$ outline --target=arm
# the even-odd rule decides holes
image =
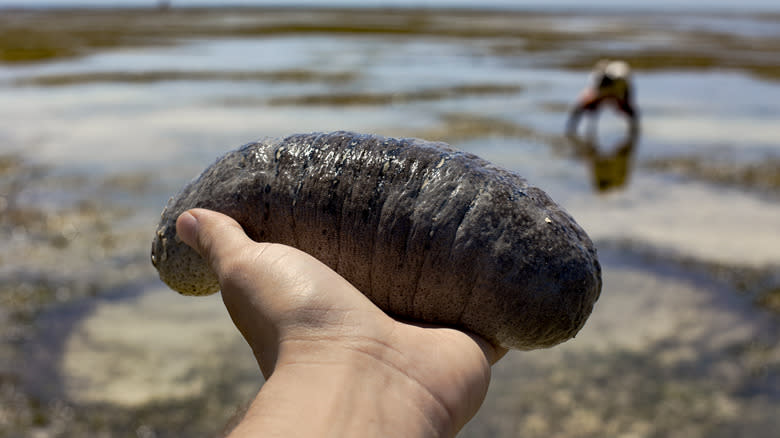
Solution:
[[[593,88],[587,88],[582,91],[569,115],[566,126],[566,134],[570,136],[576,136],[579,123],[582,116],[585,111],[592,111],[596,109],[603,99],[603,97]]]
[[[576,136],[579,122],[584,111],[584,108],[579,104],[573,108],[569,114],[566,125],[566,135],[571,136]]]

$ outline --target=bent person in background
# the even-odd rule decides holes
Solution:
[[[580,119],[584,113],[592,114],[593,119],[589,128],[591,134],[595,134],[595,117],[603,104],[612,105],[628,119],[629,126],[632,136],[638,132],[638,112],[633,101],[633,88],[630,68],[626,62],[620,61],[600,60],[595,66],[591,74],[588,86],[583,91],[569,116],[566,127],[567,135],[576,135]]]

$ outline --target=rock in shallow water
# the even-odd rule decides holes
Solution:
[[[152,260],[165,284],[186,295],[207,295],[219,290],[217,279],[200,256],[176,237],[175,221],[182,212],[195,207],[217,210],[234,218],[252,239],[290,245],[309,253],[334,269],[389,314],[409,319],[458,327],[478,334],[501,347],[524,349],[548,347],[572,338],[588,319],[601,288],[601,270],[593,243],[572,218],[539,189],[529,185],[524,179],[473,155],[456,150],[443,143],[338,132],[326,134],[303,134],[251,143],[223,156],[169,201],[162,216],[152,247]]]

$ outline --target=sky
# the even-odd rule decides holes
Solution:
[[[463,7],[495,7],[506,8],[529,7],[549,7],[558,8],[571,7],[579,9],[588,8],[604,8],[617,7],[621,9],[664,9],[668,8],[683,9],[708,10],[712,9],[738,11],[742,10],[761,11],[780,11],[780,0],[711,0],[707,1],[695,0],[638,0],[634,1],[618,0],[591,0],[587,1],[569,0],[440,0],[228,0],[224,1],[208,0],[172,0],[173,6],[197,6],[226,4],[251,6],[274,5],[344,6],[378,7],[387,6],[403,6],[436,7],[448,6]],[[0,7],[64,7],[77,5],[94,7],[127,6],[147,6],[156,5],[157,0],[0,0]]]

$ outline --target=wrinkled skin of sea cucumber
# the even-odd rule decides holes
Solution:
[[[528,184],[522,177],[448,145],[416,139],[398,139],[344,132],[293,135],[251,143],[224,155],[168,202],[153,240],[152,260],[163,281],[173,289],[185,295],[205,295],[219,291],[218,280],[202,258],[176,237],[175,221],[182,212],[195,207],[217,210],[234,218],[252,239],[294,246],[316,257],[348,280],[384,311],[400,318],[456,327],[476,333],[496,345],[521,350],[550,347],[575,336],[589,316],[601,291],[601,270],[594,245],[579,225],[541,190]]]

